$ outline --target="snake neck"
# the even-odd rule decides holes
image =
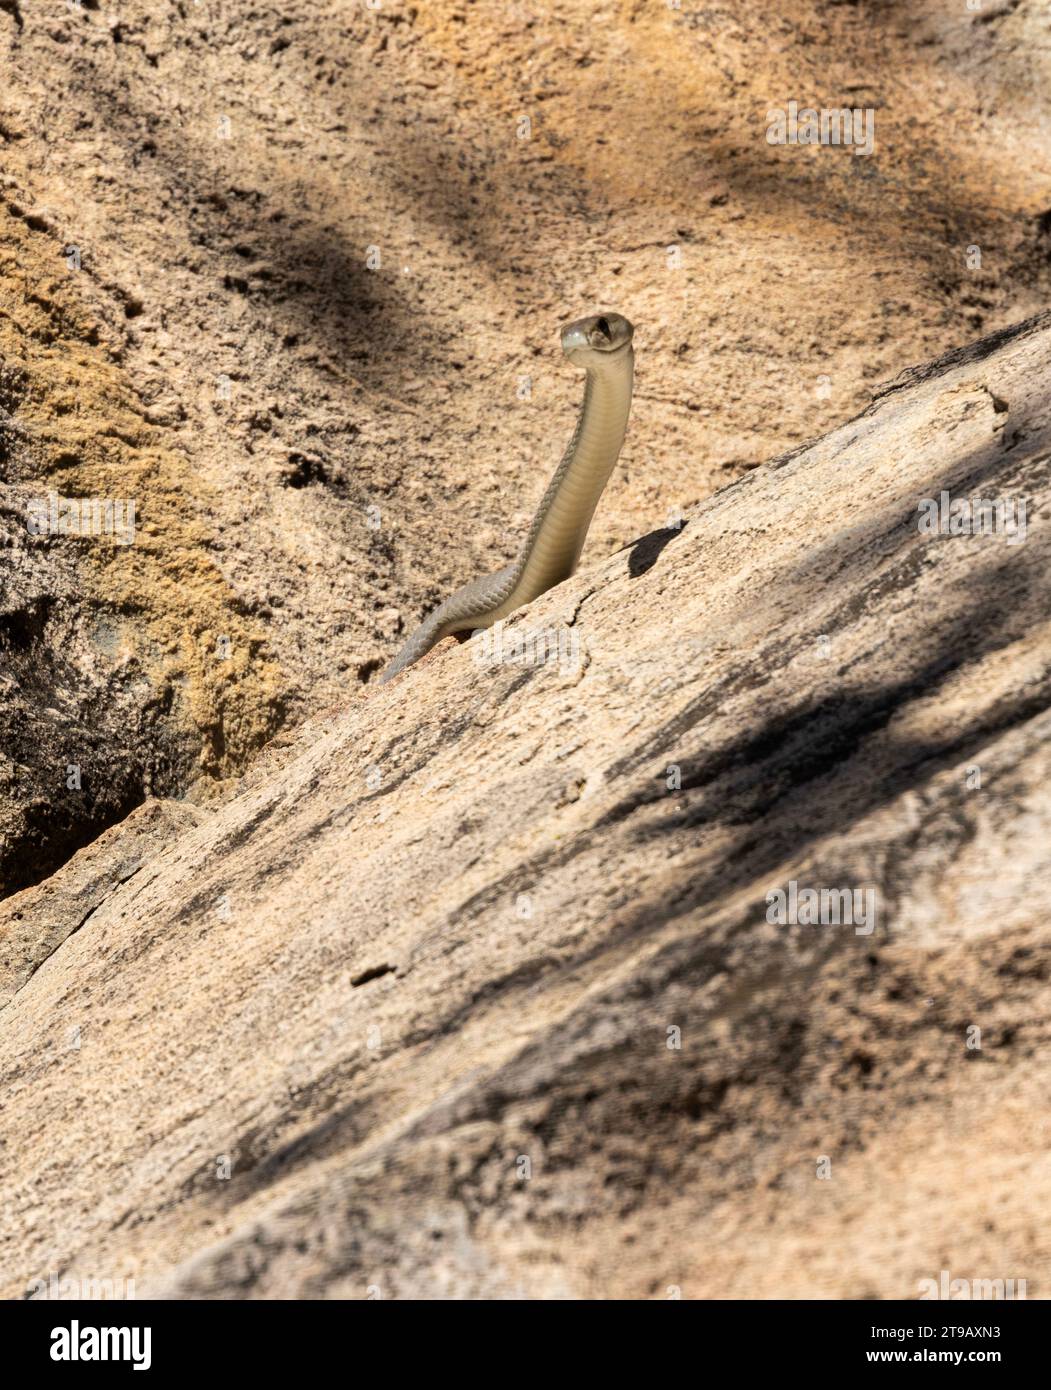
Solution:
[[[632,398],[634,355],[630,344],[609,362],[587,369],[584,396],[573,437],[543,497],[513,571],[514,587],[508,601],[515,607],[528,602],[574,573],[596,505],[618,459],[623,442]]]

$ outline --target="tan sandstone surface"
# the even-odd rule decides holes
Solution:
[[[1048,1295],[1051,1171],[1048,1144],[1051,647],[1051,316],[1045,314],[904,375],[847,424],[755,468],[690,511],[683,529],[655,532],[590,565],[512,619],[503,638],[542,634],[560,660],[491,662],[476,643],[446,645],[390,685],[353,693],[270,748],[207,806],[152,801],[2,909],[8,1001],[0,1012],[1,1291],[17,1298],[42,1277],[134,1279],[138,1293],[182,1297],[916,1297],[923,1278],[1025,1278],[1030,1298]],[[792,883],[871,890],[878,912],[866,926],[771,923],[767,895]],[[941,495],[1027,499],[1026,535],[925,534],[917,508]],[[11,941],[35,953],[12,977]]]

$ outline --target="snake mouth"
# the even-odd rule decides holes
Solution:
[[[629,344],[633,335],[633,325],[622,315],[612,312],[578,320],[566,326],[562,331],[561,337],[563,352],[573,360],[580,352],[608,354],[615,352]]]

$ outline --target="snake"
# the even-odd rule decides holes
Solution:
[[[446,636],[488,628],[574,574],[596,506],[621,452],[630,411],[634,377],[633,324],[616,312],[578,319],[561,329],[561,350],[570,363],[586,371],[583,399],[572,438],[540,502],[516,560],[494,573],[476,578],[454,592],[425,618],[381,675],[378,683],[385,683],[416,662]]]

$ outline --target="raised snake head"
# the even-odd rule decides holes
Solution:
[[[609,361],[612,355],[620,356],[630,349],[634,331],[633,325],[622,315],[612,312],[578,320],[566,326],[561,333],[561,343],[564,354],[574,365],[585,367],[599,366]]]

